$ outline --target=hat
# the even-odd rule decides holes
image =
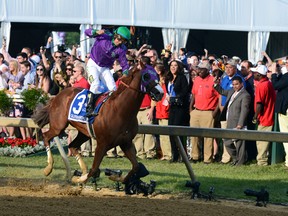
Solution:
[[[236,67],[237,67],[237,62],[233,59],[231,59],[227,61],[225,65],[229,64],[230,65]]]
[[[126,27],[120,26],[122,27],[118,27],[115,32],[116,34],[121,35],[124,39],[128,40],[132,39],[131,38],[130,30]]]
[[[241,59],[237,56],[233,56],[232,59],[235,60],[241,61]]]
[[[283,66],[281,69],[281,73],[284,74],[288,72],[286,66]]]
[[[31,55],[31,60],[32,60],[37,64],[41,61],[40,57],[37,55],[33,55],[32,57]]]
[[[206,68],[208,70],[212,69],[211,68],[210,64],[208,63],[210,62],[208,62],[204,61],[206,62],[201,62],[198,66],[198,68]]]
[[[259,65],[255,68],[251,68],[252,73],[253,72],[257,72],[262,75],[266,76],[267,74],[268,69],[267,68],[265,65]]]

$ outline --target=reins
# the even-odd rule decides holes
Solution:
[[[132,87],[125,83],[120,79],[120,84],[123,84],[125,87],[133,90],[140,93],[145,93],[137,89]]]

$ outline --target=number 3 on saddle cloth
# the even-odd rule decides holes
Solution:
[[[76,95],[71,103],[68,115],[68,120],[76,121],[79,122],[83,123],[87,123],[88,119],[89,124],[93,124],[95,117],[96,116],[92,116],[87,119],[86,114],[87,115],[86,109],[89,98],[90,97],[94,95],[88,95],[93,93],[86,89],[84,89]],[[110,96],[112,92],[108,92],[101,94],[97,94],[96,99],[93,101],[96,101],[95,106],[94,113],[98,113],[101,107],[107,100]]]

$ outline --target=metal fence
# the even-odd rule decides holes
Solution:
[[[234,139],[268,141],[272,142],[272,147],[271,164],[276,163],[282,160],[283,150],[279,147],[282,142],[288,142],[288,133],[255,131],[243,130],[220,129],[218,128],[196,128],[180,126],[169,126],[147,125],[139,125],[138,133],[141,134],[169,135],[174,138],[179,148],[186,167],[190,176],[192,181],[196,180],[195,176],[193,172],[192,167],[188,160],[188,159],[181,142],[179,136],[209,137],[212,138],[227,138]],[[11,127],[20,127],[39,128],[33,121],[32,119],[26,118],[14,118],[0,117],[0,126]],[[66,161],[67,175],[68,176],[70,171],[69,169],[68,160],[63,160]],[[58,147],[59,151],[64,149],[60,147],[60,143],[58,140]],[[68,129],[75,129],[71,126],[68,126]],[[48,128],[47,124],[44,128]]]

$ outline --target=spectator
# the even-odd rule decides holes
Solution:
[[[159,76],[159,83],[161,86],[164,92],[164,96],[163,96],[162,100],[156,103],[156,119],[158,120],[158,124],[161,126],[168,126],[169,110],[169,103],[167,99],[168,95],[167,89],[165,83],[166,73],[164,65],[161,63],[157,63],[154,67]],[[162,153],[162,158],[159,159],[161,160],[165,160],[170,161],[172,158],[172,154],[171,145],[169,140],[169,136],[165,135],[160,135],[159,138],[160,142],[160,146]]]
[[[143,56],[146,56],[150,58],[150,64],[153,66],[157,63],[158,57],[157,51],[154,49],[148,49],[147,53]]]
[[[192,96],[190,106],[190,127],[210,128],[214,128],[214,117],[216,116],[218,100],[218,94],[213,87],[214,83],[214,77],[210,76],[209,72],[211,68],[210,64],[207,62],[203,62],[198,65],[199,75],[195,79],[192,90]],[[209,164],[213,162],[213,138],[204,138],[204,163]],[[192,162],[196,163],[196,162],[200,161],[200,149],[198,137],[192,137],[191,140],[192,147],[191,150],[191,158]]]
[[[224,90],[218,83],[214,87],[220,94],[228,96],[226,102],[220,117],[221,120],[227,121],[227,128],[230,129],[243,130],[247,129],[246,124],[247,126],[247,116],[249,112],[250,94],[245,90],[242,78],[238,76],[234,76],[232,79],[233,89],[229,90]],[[231,165],[237,165],[237,166],[245,164],[247,160],[247,154],[245,146],[245,140],[235,139],[224,139],[224,144],[228,152],[232,159]]]
[[[21,85],[23,82],[24,78],[23,74],[19,69],[19,65],[17,61],[18,60],[12,59],[9,63],[9,69],[10,71],[5,73],[6,78],[7,76],[8,81],[9,91],[13,93],[15,93],[17,88],[21,88],[22,87]],[[24,107],[22,103],[15,102],[13,107],[9,115],[9,117],[23,117],[24,109]],[[15,135],[15,128],[13,127],[8,127],[9,135],[10,137],[14,137]],[[20,130],[21,135],[23,139],[26,139],[26,133],[25,128],[21,127]]]
[[[3,73],[7,72],[9,69],[5,61],[4,62],[4,57],[2,53],[0,53],[0,71]]]
[[[170,105],[168,125],[189,126],[189,95],[190,97],[189,90],[190,92],[188,81],[184,74],[184,70],[183,65],[181,62],[182,61],[174,60],[169,63],[169,69],[165,83],[168,94],[167,100],[169,101]],[[172,152],[172,157],[171,162],[177,162],[182,160],[179,154],[179,150],[176,144],[176,142],[172,136],[170,136],[170,140]],[[184,148],[186,150],[186,137],[180,137]]]
[[[48,94],[50,85],[50,78],[48,72],[44,66],[43,64],[38,64],[36,68],[35,86],[35,88],[41,89],[46,93]]]
[[[70,63],[69,62],[66,66],[65,71],[67,75],[67,79],[69,80],[70,76],[74,75],[72,74],[74,66],[74,64]]]
[[[20,93],[26,90],[31,86],[29,85],[35,85],[35,77],[31,70],[31,65],[29,61],[22,61],[20,65],[21,71],[24,77],[23,84],[18,83],[18,86],[15,91],[16,93]]]
[[[286,65],[281,69],[281,73],[279,75],[277,72],[276,65],[277,64],[273,63],[272,68],[272,83],[274,88],[277,92],[276,96],[275,111],[278,115],[278,117],[280,132],[288,132],[287,124],[288,120],[288,58],[286,58]],[[288,170],[288,142],[283,142],[284,150],[286,155],[285,158],[285,165]]]
[[[91,88],[90,87],[90,85],[84,76],[85,72],[85,71],[84,67],[79,64],[77,64],[73,69],[73,78],[75,79],[75,83],[74,83],[73,87],[79,87],[87,89]]]
[[[187,59],[188,68],[189,68],[191,69],[189,70],[194,69],[199,65],[199,59],[197,55],[195,54],[194,54],[189,57]]]
[[[48,92],[52,95],[56,93],[57,94],[62,90],[67,87],[68,87],[68,83],[67,76],[65,69],[66,68],[65,63],[63,60],[63,53],[59,51],[56,51],[54,54],[54,65],[51,71],[52,81],[52,87],[50,87],[50,91],[52,88],[52,92]],[[55,89],[55,93],[54,91]]]
[[[179,49],[179,54],[178,59],[181,60],[182,63],[186,68],[187,64],[187,58],[186,53],[187,53],[186,49],[182,47],[182,48]]]
[[[225,71],[226,75],[221,78],[220,81],[220,85],[223,89],[224,90],[228,90],[232,89],[233,83],[232,85],[232,80],[234,76],[239,76],[243,79],[244,87],[246,87],[246,85],[242,76],[237,70],[237,64],[234,60],[230,59],[231,60],[228,60],[225,66]],[[225,164],[230,162],[231,158],[226,149],[225,145],[224,144],[223,149],[222,158],[220,163],[221,163]],[[219,106],[221,113],[223,109],[225,104],[226,104],[226,98],[228,98],[224,95],[221,95],[219,98]],[[226,129],[227,127],[227,122],[225,121],[221,121],[221,128]]]
[[[63,53],[60,51],[56,51],[53,56],[54,60],[54,62],[51,72],[50,70],[51,85],[49,91],[50,94],[52,95],[56,95],[63,89],[68,86],[68,82],[66,73],[65,72],[65,64],[63,61]]]
[[[255,124],[252,123],[252,122],[254,115],[254,88],[256,87],[255,82],[259,82],[256,80],[255,80],[252,72],[251,69],[253,66],[253,65],[250,61],[246,60],[243,60],[240,65],[241,67],[241,74],[243,77],[245,81],[246,87],[247,92],[250,94],[251,98],[249,109],[250,111],[247,118],[247,129],[250,130],[255,130]],[[246,141],[246,144],[248,156],[248,160],[255,160],[257,154],[256,141],[255,141],[250,140]]]
[[[255,113],[253,119],[254,124],[258,123],[257,131],[265,131],[267,132],[272,130],[274,123],[274,106],[276,98],[275,91],[271,83],[267,77],[267,71],[268,71],[267,67],[263,65],[260,65],[255,68],[250,69],[254,72],[254,79],[258,81],[258,84],[256,88],[255,95],[255,107],[254,105]],[[257,164],[266,166],[268,163],[269,141],[257,141],[256,143],[258,155],[257,156]]]

